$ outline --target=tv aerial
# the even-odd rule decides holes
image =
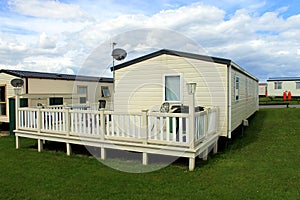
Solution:
[[[24,81],[22,79],[16,78],[12,80],[10,81],[12,82],[10,82],[13,87],[18,88],[23,86],[24,85]]]

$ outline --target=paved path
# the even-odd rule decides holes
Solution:
[[[260,105],[259,108],[285,108],[288,106],[284,105]],[[289,105],[289,108],[300,108],[300,105]]]

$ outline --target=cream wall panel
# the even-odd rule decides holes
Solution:
[[[28,89],[28,94],[70,94],[73,89],[74,81],[61,80],[45,79],[39,79],[30,78],[28,81],[29,88]]]
[[[46,105],[50,104],[49,103],[49,97],[63,97],[65,103],[70,104],[79,104],[78,89],[79,86],[83,86],[87,87],[87,99],[88,103],[98,103],[98,100],[103,99],[107,101],[108,107],[111,107],[112,101],[112,97],[103,98],[101,94],[101,86],[108,86],[110,91],[111,96],[113,96],[113,83],[98,82],[82,81],[62,80],[40,79],[29,79],[28,84],[29,82],[29,94],[34,95],[47,95],[47,101]],[[32,106],[36,106],[37,101],[35,99],[31,104]],[[46,100],[42,100],[43,104]]]
[[[136,111],[138,112],[144,109],[157,110],[164,101],[164,86],[163,80],[165,74],[182,74],[183,82],[182,88],[183,94],[182,104],[188,105],[188,96],[186,82],[197,82],[196,97],[196,104],[205,107],[217,106],[220,110],[219,123],[220,127],[219,128],[223,135],[227,135],[227,118],[227,69],[226,65],[218,64],[197,60],[168,55],[162,55],[118,70],[115,73],[116,88],[115,99],[115,110],[128,112],[132,111]]]
[[[232,93],[231,94],[232,103],[231,110],[231,129],[232,131],[237,128],[241,124],[243,120],[248,118],[259,109],[258,106],[258,82],[239,72],[234,69],[232,69],[231,80],[231,89]],[[240,79],[239,99],[237,102],[235,99],[235,77],[239,77]]]
[[[292,96],[296,96],[300,97],[300,89],[296,89],[296,82],[300,82],[300,81],[279,81],[282,82],[282,89],[275,89],[274,82],[275,81],[268,81],[268,95],[271,96],[278,96],[282,97],[283,96],[283,92],[288,91],[288,92],[290,91],[292,95]]]

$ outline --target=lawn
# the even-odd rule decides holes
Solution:
[[[261,109],[250,121],[250,127],[247,127],[243,134],[235,132],[235,138],[228,143],[227,147],[215,155],[210,155],[208,161],[197,160],[195,172],[189,172],[187,166],[187,160],[182,159],[169,166],[155,172],[135,174],[122,172],[107,167],[92,157],[77,154],[67,157],[63,151],[55,150],[46,150],[41,153],[37,153],[35,140],[22,139],[21,149],[15,150],[14,137],[0,137],[0,199],[138,199],[296,199],[300,197],[300,109],[284,108],[286,109]],[[109,162],[129,162],[129,161],[112,160]]]

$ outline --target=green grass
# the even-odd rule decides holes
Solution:
[[[27,139],[22,139],[21,149],[15,150],[14,137],[0,137],[0,199],[299,199],[300,195],[300,113],[300,109],[261,109],[250,122],[250,127],[246,128],[244,134],[235,133],[235,137],[226,148],[216,155],[210,155],[208,162],[197,160],[195,172],[188,172],[186,159],[184,159],[158,171],[148,173],[134,174],[117,171],[102,164],[95,158],[76,154],[69,157],[62,151],[48,150],[38,153],[35,148],[36,141]],[[122,164],[124,162],[130,163],[136,168],[135,161],[108,160],[109,162]]]

